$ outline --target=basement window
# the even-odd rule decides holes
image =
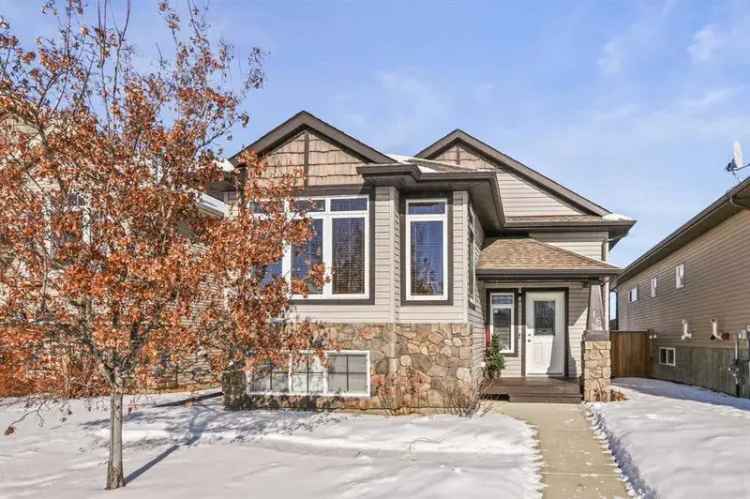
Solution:
[[[672,367],[676,366],[676,349],[672,347],[659,347],[659,364],[662,365]]]
[[[252,395],[281,395],[290,394],[299,395],[357,397],[368,397],[370,392],[370,360],[368,351],[344,351],[328,351],[322,360],[314,352],[305,352],[295,358],[275,364],[267,363],[258,363],[248,375],[249,381],[248,391]]]

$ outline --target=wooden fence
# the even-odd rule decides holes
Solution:
[[[611,375],[613,378],[622,377],[648,377],[650,372],[649,344],[648,331],[611,331],[610,335],[611,341]]]

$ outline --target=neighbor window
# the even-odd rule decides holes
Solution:
[[[675,285],[677,289],[683,288],[685,285],[685,264],[678,264],[675,269]]]
[[[650,296],[654,299],[657,295],[658,280],[657,277],[652,277],[650,283]]]
[[[490,327],[492,336],[498,338],[500,346],[501,352],[506,353],[515,353],[514,316],[514,297],[512,293],[490,293]]]
[[[672,367],[676,366],[676,352],[675,348],[671,347],[659,347],[659,364]]]
[[[406,246],[407,250],[406,267],[406,283],[407,291],[406,295],[408,300],[446,300],[448,295],[448,284],[447,280],[448,268],[447,242],[448,238],[447,223],[447,216],[448,208],[446,199],[431,199],[427,200],[406,200]]]
[[[294,279],[307,280],[314,265],[323,265],[329,278],[322,286],[316,286],[312,281],[307,282],[309,298],[314,299],[347,298],[367,298],[369,294],[367,283],[367,277],[369,270],[369,196],[358,195],[321,198],[310,198],[294,200],[293,211],[310,219],[312,234],[311,238],[303,244],[287,247],[281,260],[267,266],[263,279],[264,284],[279,274]],[[257,216],[265,216],[261,210],[256,210]]]
[[[368,396],[370,391],[369,380],[369,353],[360,351],[333,351],[325,353],[322,359],[315,353],[306,352],[289,361],[279,364],[263,363],[255,366],[250,376],[249,393],[254,394],[283,394],[337,396]]]
[[[638,289],[639,288],[635,287],[630,289],[629,294],[629,302],[632,303],[637,301],[638,299]]]

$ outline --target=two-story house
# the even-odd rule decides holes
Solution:
[[[290,248],[276,267],[280,273],[303,277],[311,262],[323,262],[333,278],[306,299],[293,302],[293,314],[323,323],[341,350],[329,352],[328,363],[312,359],[303,366],[269,366],[249,373],[248,390],[258,395],[331,397],[359,407],[378,407],[377,386],[399,380],[420,392],[421,405],[442,406],[454,386],[474,384],[481,376],[486,346],[493,335],[499,338],[507,361],[502,377],[579,377],[581,346],[590,300],[608,296],[609,279],[620,270],[607,263],[608,252],[635,222],[611,212],[462,131],[455,130],[412,156],[386,155],[306,112],[300,112],[249,145],[273,169],[302,171],[301,197],[313,201],[311,213],[315,235],[304,248]],[[233,193],[212,193],[231,201]]]

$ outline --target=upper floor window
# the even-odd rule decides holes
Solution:
[[[685,264],[678,264],[675,269],[675,287],[678,289],[685,287]]]
[[[638,289],[639,288],[635,287],[630,289],[629,294],[629,302],[632,303],[637,301],[638,299]]]
[[[309,298],[368,298],[367,276],[369,271],[369,202],[368,196],[341,196],[339,197],[300,199],[295,202],[294,211],[302,211],[311,221],[312,237],[302,245],[293,245],[285,250],[281,260],[267,266],[263,278],[264,282],[268,282],[274,277],[281,275],[288,276],[294,279],[305,280],[315,265],[323,264],[330,279],[322,287],[316,286],[311,282],[308,283]]]
[[[407,253],[406,264],[406,296],[408,300],[446,300],[448,296],[448,252],[447,243],[448,239],[447,222],[448,203],[446,199],[406,200],[406,228],[405,232]]]
[[[652,277],[650,283],[650,296],[654,299],[657,295],[658,281],[657,277]]]

